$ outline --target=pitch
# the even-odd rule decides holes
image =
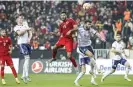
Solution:
[[[20,79],[21,83],[20,84],[16,84],[14,79],[12,75],[10,74],[6,74],[5,77],[5,79],[7,83],[6,85],[2,85],[0,82],[0,87],[76,87],[73,82],[75,79],[76,78],[76,74],[32,74],[30,75],[32,80],[31,82],[28,82],[28,84],[23,83],[22,79],[21,81]],[[81,81],[79,82],[82,86],[80,87],[133,87],[133,83],[132,85],[133,81],[132,83],[133,79],[133,75],[128,76],[132,79],[132,81],[130,82],[129,82],[125,80],[124,80],[122,75],[114,75],[109,77],[102,83],[100,82],[101,76],[102,75],[97,76],[96,80],[99,85],[97,86],[92,85],[90,82],[90,75],[85,75]],[[20,74],[19,77],[21,76]]]

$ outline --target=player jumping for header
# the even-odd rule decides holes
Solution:
[[[58,49],[64,47],[64,45],[67,53],[67,59],[68,57],[74,66],[77,73],[78,72],[78,68],[74,57],[72,56],[73,46],[73,39],[72,35],[76,30],[77,32],[77,23],[71,18],[67,18],[66,12],[63,12],[60,14],[61,20],[64,22],[60,23],[59,28],[58,36],[59,34],[60,38],[59,39],[53,48],[52,53],[52,59],[49,60],[49,62],[55,61],[56,60],[55,56],[56,58],[57,51]],[[52,34],[56,34],[58,33],[54,33]]]

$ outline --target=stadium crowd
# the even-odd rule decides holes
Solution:
[[[126,44],[126,48],[131,48],[133,45],[133,8],[133,2],[131,1],[113,1],[89,2],[93,4],[92,8],[88,10],[84,10],[80,4],[76,1],[60,1],[56,0],[54,1],[14,1],[10,2],[6,1],[0,2],[0,28],[6,29],[8,33],[11,37],[14,47],[17,47],[16,42],[17,35],[14,33],[13,29],[16,24],[16,20],[17,14],[21,14],[22,13],[27,21],[29,26],[33,28],[33,37],[31,43],[34,49],[38,49],[39,46],[43,46],[48,49],[50,49],[55,43],[58,39],[58,37],[56,36],[50,35],[49,32],[55,32],[58,30],[58,26],[60,22],[59,13],[62,11],[66,11],[69,18],[70,17],[71,17],[75,19],[79,25],[80,28],[86,19],[92,21],[94,29],[96,29],[102,36],[106,38],[107,42],[106,43],[101,41],[97,38],[95,38],[92,42],[93,47],[99,49],[101,49],[110,48],[113,41],[114,41],[114,37],[117,32],[121,32],[123,40],[124,40]],[[77,44],[76,40],[75,39],[74,48],[75,48]]]

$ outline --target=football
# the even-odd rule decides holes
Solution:
[[[83,9],[85,9],[86,10],[91,8],[92,6],[92,4],[88,3],[84,3],[83,5]]]

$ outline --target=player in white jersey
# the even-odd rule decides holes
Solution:
[[[101,82],[103,82],[107,76],[108,76],[114,73],[116,69],[118,64],[124,65],[126,68],[126,70],[124,78],[125,79],[128,81],[130,81],[132,80],[128,78],[128,74],[130,69],[131,68],[129,63],[126,59],[126,56],[124,52],[125,45],[123,41],[121,40],[121,36],[122,35],[118,34],[116,36],[116,40],[117,41],[113,42],[111,52],[113,52],[115,55],[113,58],[112,70],[108,73],[104,74],[101,80]]]
[[[21,79],[23,79],[23,80],[26,84],[28,81],[32,81],[31,80],[29,77],[29,71],[28,73],[29,69],[29,63],[31,51],[30,41],[32,37],[32,33],[30,28],[29,28],[27,23],[25,22],[24,21],[23,17],[21,14],[19,17],[18,15],[17,21],[16,19],[17,23],[17,24],[14,28],[15,33],[16,32],[18,36],[17,39],[17,43],[19,47],[20,51],[20,52],[24,57],[25,61],[24,62],[23,69],[23,73]]]
[[[85,73],[86,72],[86,68],[85,64],[89,64],[90,61],[91,70],[90,73],[92,75],[91,82],[92,84],[97,85],[97,82],[96,84],[94,77],[95,79],[95,71],[94,73],[95,68],[97,68],[96,62],[95,61],[94,54],[93,50],[91,46],[91,35],[95,35],[99,37],[100,38],[102,39],[101,40],[105,41],[105,39],[100,36],[100,34],[92,28],[91,27],[91,22],[89,21],[85,21],[85,22],[84,26],[80,27],[79,26],[78,33],[78,44],[77,51],[79,54],[79,62],[81,67],[81,71],[74,82],[76,84],[74,85],[80,86],[78,83],[79,79],[82,78],[82,77]]]

